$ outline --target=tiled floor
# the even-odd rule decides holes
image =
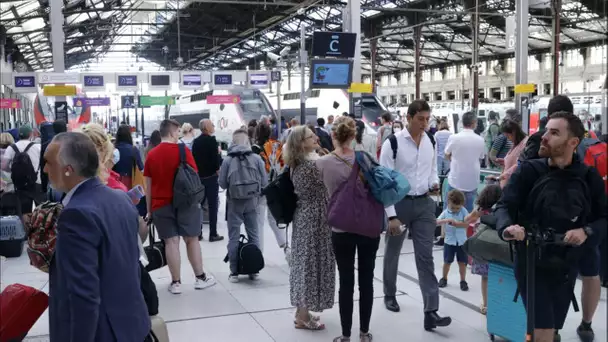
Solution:
[[[201,243],[206,271],[214,275],[218,280],[217,286],[201,291],[195,291],[192,286],[194,279],[185,254],[185,248],[182,248],[183,294],[171,295],[166,289],[169,282],[169,274],[166,268],[151,272],[159,291],[161,316],[166,320],[172,342],[197,342],[201,341],[220,342],[242,341],[261,342],[297,342],[330,341],[341,332],[337,303],[334,308],[323,313],[322,318],[327,327],[326,331],[312,332],[293,329],[292,319],[295,310],[289,304],[289,268],[268,227],[266,227],[264,252],[267,266],[261,273],[260,279],[254,282],[248,280],[235,284],[228,282],[228,267],[222,260],[226,252],[226,241],[211,243],[205,241]],[[457,269],[451,271],[450,286],[442,290],[441,313],[451,316],[454,320],[451,326],[432,333],[424,331],[422,327],[422,305],[413,258],[411,241],[405,240],[399,267],[401,274],[398,278],[399,300],[402,309],[400,313],[391,313],[384,308],[382,297],[382,271],[383,251],[382,244],[377,258],[374,311],[371,324],[374,341],[422,341],[426,342],[443,341],[457,341],[478,342],[489,341],[484,317],[475,311],[480,302],[479,277],[471,275],[469,280],[470,292],[462,293],[457,285]],[[48,276],[30,267],[26,256],[5,261],[2,272],[2,286],[17,282],[48,290]],[[606,294],[605,290],[595,319],[596,341],[607,341],[606,323],[607,319]],[[48,317],[45,313],[31,330],[27,341],[48,341]],[[578,341],[575,330],[580,319],[580,313],[571,312],[566,327],[562,333],[563,341]],[[358,310],[356,304],[353,331],[358,329]],[[220,222],[220,233],[227,236],[225,222]],[[435,261],[441,260],[441,250],[435,252]],[[437,262],[436,269],[440,275],[441,264]]]

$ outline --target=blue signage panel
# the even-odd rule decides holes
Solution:
[[[83,81],[84,85],[88,87],[103,87],[104,85],[104,77],[99,75],[95,75],[93,76],[84,76]]]
[[[183,81],[182,81],[184,86],[201,86],[202,84],[201,74],[193,74],[189,75],[185,74],[184,76],[183,74]]]
[[[14,79],[14,83],[15,87],[20,88],[28,88],[35,87],[36,85],[35,76],[15,76]]]
[[[100,98],[73,98],[74,107],[93,106],[109,106],[111,102],[110,103],[110,98],[106,97],[102,97]]]
[[[264,86],[268,85],[268,74],[264,73],[265,74],[251,74],[249,75],[250,83],[251,85],[260,86]]]
[[[354,57],[357,36],[355,33],[333,32],[328,32],[318,31],[313,33],[313,44],[312,55],[319,57],[327,57],[350,58]]]
[[[128,95],[124,96],[121,96],[121,108],[135,108],[134,97],[133,95]]]
[[[214,77],[214,84],[217,85],[231,85],[233,84],[232,79],[232,75],[230,74],[215,74]]]
[[[136,87],[137,85],[137,75],[119,75],[118,78],[118,86],[121,87]]]

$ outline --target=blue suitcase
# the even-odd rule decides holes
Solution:
[[[517,287],[517,283],[512,268],[495,263],[490,263],[488,277],[488,297],[487,320],[487,329],[491,339],[494,340],[494,335],[510,341],[519,342],[524,340],[526,335],[526,312],[521,296],[515,303],[513,300]]]

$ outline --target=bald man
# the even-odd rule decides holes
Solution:
[[[205,196],[201,204],[203,206],[206,200],[208,206],[209,214],[209,225],[210,229],[209,242],[222,241],[225,238],[217,233],[217,221],[219,201],[219,196],[218,173],[221,163],[221,158],[217,141],[214,135],[214,125],[212,121],[208,119],[204,119],[198,124],[202,134],[193,141],[192,148],[192,153],[198,168],[199,176],[205,188]]]

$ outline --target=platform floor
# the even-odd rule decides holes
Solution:
[[[330,341],[340,334],[340,327],[337,298],[334,308],[322,313],[322,319],[327,327],[325,331],[313,332],[293,329],[294,308],[289,303],[289,270],[282,252],[277,246],[270,228],[266,227],[264,235],[266,266],[255,283],[248,280],[235,284],[228,282],[228,267],[222,260],[226,253],[226,241],[211,243],[207,241],[201,242],[206,270],[218,279],[218,285],[202,291],[195,291],[192,286],[194,282],[192,270],[188,264],[184,245],[181,250],[183,291],[182,295],[172,295],[166,289],[170,281],[168,269],[164,268],[150,273],[157,284],[160,302],[160,315],[166,320],[172,342],[196,342],[200,341],[221,342],[245,341],[260,342],[297,342]],[[371,330],[375,341],[422,341],[426,342],[451,341],[483,342],[489,340],[486,330],[485,317],[477,311],[481,301],[480,278],[474,275],[469,275],[470,292],[461,292],[458,286],[458,273],[455,267],[451,270],[449,287],[441,290],[440,312],[453,318],[452,326],[431,333],[424,331],[421,295],[418,286],[411,240],[406,240],[402,250],[399,268],[398,287],[401,313],[393,313],[386,310],[383,305],[382,280],[383,242],[378,253],[376,270],[374,310],[371,323]],[[2,272],[2,288],[11,283],[21,283],[48,291],[48,275],[38,271],[30,266],[27,258],[24,254],[21,258],[5,260]],[[606,326],[607,318],[606,292],[603,288],[602,299],[595,318],[596,341],[608,341]],[[46,312],[34,326],[26,341],[48,341],[48,317]],[[562,332],[562,341],[578,341],[575,330],[581,318],[580,313],[571,312],[565,328]],[[435,251],[436,273],[440,277],[442,253],[439,248]],[[358,330],[358,308],[355,304],[353,332]],[[225,221],[219,221],[219,234],[227,235]],[[577,291],[580,296],[580,282]]]

